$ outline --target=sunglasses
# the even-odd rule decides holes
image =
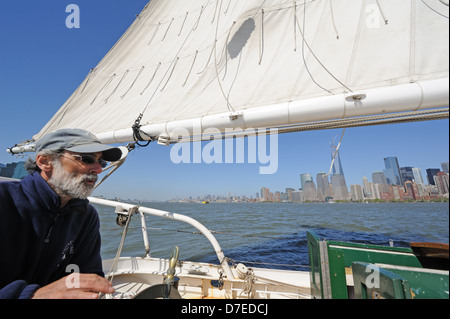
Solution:
[[[108,164],[107,161],[104,160],[100,158],[101,159],[96,160],[93,156],[89,155],[79,155],[69,154],[72,156],[80,159],[81,161],[82,162],[86,164],[92,164],[96,162],[97,162],[100,164],[101,168],[105,168]]]

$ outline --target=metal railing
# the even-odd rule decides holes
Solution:
[[[220,245],[211,232],[202,224],[193,218],[180,214],[145,207],[119,202],[91,197],[89,199],[90,203],[111,207],[115,208],[118,213],[127,215],[131,211],[138,211],[141,215],[141,220],[144,243],[146,248],[146,251],[149,250],[149,246],[144,215],[145,214],[156,216],[176,221],[184,222],[194,227],[204,235],[210,242],[217,256],[225,274],[229,279],[233,279],[234,277],[230,267]]]

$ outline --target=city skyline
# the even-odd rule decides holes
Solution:
[[[425,184],[422,173],[420,168],[414,167],[399,167],[398,158],[393,156],[384,158],[385,168],[382,172],[378,171],[372,172],[372,182],[369,182],[366,175],[362,177],[362,184],[351,184],[349,190],[346,184],[341,161],[336,147],[332,143],[332,154],[334,154],[334,159],[332,167],[333,174],[331,175],[319,172],[316,176],[317,187],[311,173],[304,173],[300,174],[300,179],[302,187],[298,190],[303,192],[301,202],[326,202],[329,200],[345,201],[350,200],[354,201],[363,200],[399,200],[408,199],[419,200],[427,197],[424,193],[428,192],[428,199],[432,192],[439,192],[432,196],[448,198],[449,188],[449,162],[441,162],[441,169],[430,168],[426,169],[428,184]],[[280,201],[272,194],[273,198],[268,198],[267,194],[271,193],[268,187],[261,188],[261,197],[266,201]],[[417,192],[417,194],[409,194],[408,192],[410,187],[409,183],[420,189],[411,192]],[[390,191],[394,193],[391,197],[385,198],[379,193],[386,193]],[[339,182],[333,184],[333,177],[339,177]],[[394,189],[388,190],[384,185],[394,186]],[[374,185],[382,185],[380,189],[374,189]],[[427,186],[437,186],[434,188],[423,189]],[[445,185],[437,185],[437,180]],[[445,177],[441,182],[440,177]],[[277,190],[276,193],[284,194]],[[289,188],[285,188],[287,194]],[[341,188],[344,188],[345,192],[343,193]],[[390,178],[386,177],[387,172]],[[337,193],[334,189],[338,188]],[[292,201],[291,197],[288,201]],[[404,190],[403,194],[400,193]]]
[[[311,202],[313,201],[324,202],[330,199],[341,201],[345,201],[347,199],[340,198],[336,198],[332,191],[327,188],[327,184],[332,187],[332,183],[330,179],[333,175],[342,175],[338,174],[330,175],[320,172],[316,174],[316,184],[312,173],[299,173],[299,185],[302,187],[296,188],[286,187],[284,192],[280,190],[276,190],[270,193],[270,188],[262,187],[260,192],[253,192],[256,196],[251,195],[235,194],[228,193],[228,196],[224,194],[208,194],[193,196],[184,196],[172,197],[167,201],[201,201],[215,199],[220,202],[232,202],[253,201],[264,196],[262,194],[262,189],[266,189],[267,193],[277,194],[272,196],[279,196],[277,201],[282,201],[281,198],[289,190],[293,192],[300,190],[308,192],[313,191],[312,198],[305,197],[301,202]],[[389,184],[388,179],[384,176],[384,172],[374,171],[372,174],[372,182],[369,182],[366,175],[361,178],[362,184],[352,184],[347,188],[348,196],[347,201],[352,199],[352,194],[356,191],[354,186],[360,186],[364,199],[369,199],[364,189],[368,187],[364,184],[367,182],[371,184]],[[16,178],[27,175],[23,168],[24,162],[13,162],[11,163],[0,163],[0,176],[5,177]],[[415,170],[413,182],[417,177],[420,181],[419,184],[426,185],[432,185],[429,177],[425,180],[429,183],[425,184],[422,173],[420,168],[412,167],[400,167],[400,170],[404,168]],[[431,173],[436,174],[443,171],[448,176],[449,162],[441,162],[441,169],[432,168],[426,169]],[[128,199],[140,201],[153,201],[156,199],[128,198]],[[339,157],[339,153],[334,157],[339,159],[340,172],[344,172]],[[384,159],[386,164],[386,160],[398,159],[395,157],[389,157]],[[94,196],[105,197],[102,193]],[[7,169],[9,167],[17,168],[15,170]],[[115,199],[124,199],[119,195]],[[385,177],[378,179],[381,174]],[[10,175],[4,176],[7,171]],[[448,177],[447,178],[447,190],[448,188]],[[333,161],[333,166],[336,162],[337,161]],[[336,172],[339,170],[332,170]],[[274,201],[273,199],[267,201]]]
[[[362,176],[362,184],[351,184],[349,193],[347,198],[337,198],[329,193],[328,190],[332,184],[328,179],[328,175],[323,173],[316,174],[317,188],[312,189],[317,193],[307,194],[311,191],[310,187],[315,185],[310,173],[306,173],[299,175],[303,183],[302,177],[306,175],[310,177],[308,181],[305,185],[308,189],[300,188],[304,193],[304,201],[317,201],[322,202],[327,201],[327,198],[341,201],[350,200],[377,199],[384,199],[379,196],[372,196],[373,185],[370,184],[379,184],[383,185],[400,186],[395,190],[401,193],[401,186],[405,191],[404,195],[408,196],[408,182],[412,184],[419,184],[420,189],[426,186],[435,186],[438,188],[431,190],[430,188],[427,192],[434,191],[440,191],[438,196],[447,194],[448,199],[449,179],[448,177],[449,173],[448,167],[450,162],[441,162],[442,171],[439,169],[427,169],[428,179],[428,184],[424,183],[420,168],[402,167],[394,170],[401,175],[396,176],[394,172],[395,179],[390,179],[386,178],[383,172],[372,172],[372,182],[369,182],[366,176]],[[396,157],[385,158],[386,170],[392,169],[394,163],[398,168],[398,161]],[[415,171],[413,176],[403,176],[401,172],[403,168],[406,173],[410,169]],[[435,183],[439,178],[440,177],[445,177],[444,181],[445,185],[442,186]],[[399,199],[404,196],[399,194],[389,199]],[[383,178],[376,179],[381,173]],[[269,189],[264,187],[265,191],[268,193]],[[334,174],[330,176],[339,175],[343,176],[343,174]],[[343,172],[340,162],[340,172]],[[437,180],[433,177],[438,175]],[[264,197],[261,192],[261,197]],[[357,196],[359,192],[361,195]],[[425,197],[423,194],[421,197]],[[332,171],[337,172],[337,170]]]
[[[317,185],[314,183],[314,179],[311,173],[305,173],[299,174],[301,187],[297,189],[286,187],[284,192],[279,190],[272,191],[267,187],[262,187],[260,192],[255,192],[256,196],[236,195],[213,194],[207,194],[195,197],[191,196],[182,198],[172,198],[171,201],[202,201],[209,200],[221,202],[258,202],[258,199],[264,198],[262,201],[276,202],[283,201],[283,196],[285,201],[292,202],[292,198],[289,192],[296,192],[299,190],[304,192],[302,202],[311,202],[315,201],[322,202],[326,202],[330,199],[334,200],[343,201],[350,200],[354,201],[361,200],[375,200],[379,199],[390,200],[402,200],[415,199],[409,198],[407,186],[408,180],[401,184],[389,184],[389,180],[384,176],[383,172],[376,171],[372,173],[372,183],[367,178],[367,176],[362,176],[362,184],[351,184],[348,193],[348,199],[336,199],[327,187],[333,184],[328,180],[329,175],[321,172],[317,173],[316,177]],[[381,198],[378,190],[378,197],[369,195],[366,190],[373,184],[382,184],[402,187],[404,190],[404,194],[399,194],[401,188],[396,188],[394,192],[393,198]],[[430,186],[436,186],[430,180],[428,184],[423,183],[423,177],[420,168],[406,167],[402,167],[398,170],[400,174],[401,168],[411,168],[416,171],[412,180],[412,184],[420,184],[421,191],[423,191],[423,187]],[[448,200],[448,188],[449,162],[442,162],[440,172],[446,174],[446,192],[435,197],[444,198],[442,195],[447,194]],[[386,166],[390,167],[392,163],[398,164],[396,157],[389,157],[385,159]],[[361,198],[355,199],[353,194],[361,192]],[[373,177],[378,177],[380,173],[385,177],[375,181]],[[340,168],[340,172],[344,172],[339,161]],[[311,199],[311,194],[305,194],[312,191],[314,192]],[[400,176],[397,181],[405,179]],[[415,177],[419,179],[419,183],[416,183]],[[441,190],[436,188],[432,191]],[[433,190],[429,189],[426,191],[430,192]],[[333,174],[337,176],[343,174]],[[421,199],[426,199],[423,195]],[[437,170],[435,169],[426,169],[429,170]]]

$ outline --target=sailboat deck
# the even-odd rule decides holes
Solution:
[[[225,277],[221,278],[219,265],[191,262],[179,262],[176,269],[176,276],[180,279],[178,285],[178,291],[183,299],[246,299],[250,297],[254,299],[310,299],[309,273],[305,271],[292,271],[257,268],[251,268],[254,276],[252,283],[246,278],[240,280],[236,272],[236,277],[230,280]],[[133,296],[152,286],[162,284],[169,260],[153,258],[133,258],[121,258],[113,279],[113,285],[116,290],[116,295],[129,295]],[[104,262],[104,268],[108,269],[112,263],[112,259]]]

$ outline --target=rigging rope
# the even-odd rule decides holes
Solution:
[[[449,17],[439,12],[433,8],[428,4],[424,1],[426,0],[421,0],[423,4],[429,8],[430,10],[439,15],[443,17],[448,19]],[[444,5],[449,6],[448,2],[446,3],[442,0],[438,0]]]
[[[194,57],[193,62],[186,79],[182,86],[184,87],[186,85],[189,78],[191,74],[197,58],[199,52],[197,49]]]
[[[161,25],[161,22],[159,22],[157,26],[153,35],[147,45],[149,46],[152,42],[156,36],[157,33]]]
[[[106,83],[100,90],[90,104],[92,106],[100,94],[112,81],[116,75],[115,72]]]
[[[224,12],[225,17],[226,16],[230,7],[232,0],[229,0],[229,2],[227,8]]]
[[[288,267],[307,268],[309,268],[309,265],[291,264],[272,263],[264,262],[246,261],[240,261],[229,258],[226,259],[232,264],[241,264],[239,263],[246,264],[247,264],[266,265]]]
[[[247,294],[249,300],[250,299],[254,299],[255,295],[255,289],[253,285],[255,281],[255,274],[253,270],[250,269],[244,274],[243,279],[244,281],[240,295],[245,294]]]
[[[214,48],[213,47],[214,57],[214,64],[216,75],[217,81],[222,94],[226,101],[228,110],[232,112],[235,112],[235,110],[232,106],[226,93],[225,92],[220,79],[219,74],[217,56],[217,49],[218,35],[219,29],[220,15],[219,13],[219,17],[217,19],[215,35]],[[219,12],[221,12],[222,8],[222,3],[221,1]],[[228,57],[226,55],[226,61]]]
[[[95,70],[96,69],[92,68],[91,69],[88,74],[85,80],[84,86],[83,87],[80,93],[81,94],[83,93],[86,87],[87,86],[92,75]]]
[[[178,37],[180,36],[184,28],[184,26],[188,17],[189,13],[190,12],[186,12],[186,15],[181,27],[180,31],[179,32]]]
[[[165,39],[168,33],[168,32],[170,29],[173,23],[174,19],[173,17],[163,37],[161,41],[163,42]]]
[[[103,170],[103,172],[104,172],[111,169],[111,171],[107,174],[95,185],[95,189],[97,188],[118,169],[125,163],[126,158],[124,158],[122,159],[108,167]]]
[[[332,0],[330,0],[329,3],[330,4],[331,14],[333,26],[336,33],[336,38],[339,39],[340,37],[335,21],[333,5],[332,4]]]
[[[318,87],[327,92],[330,94],[333,94],[329,90],[320,85],[315,79],[310,71],[306,61],[305,52],[305,46],[306,40],[305,36],[306,22],[306,0],[304,0],[303,11],[304,11],[303,18],[303,30],[304,31],[300,30],[303,39],[302,44],[302,57],[305,68],[311,79]],[[311,53],[313,52],[310,49]],[[298,21],[297,19],[297,23],[298,25]]]
[[[315,81],[311,73],[310,72],[306,62],[305,53],[305,44],[311,54],[314,58],[325,71],[335,80],[343,87],[350,92],[354,92],[340,80],[333,74],[331,72],[326,66],[322,63],[312,50],[306,40],[305,33],[306,11],[306,0],[304,0],[304,12],[303,27],[303,31],[302,31],[297,18],[297,27],[298,27],[301,34],[303,40],[302,43],[302,50],[303,60],[305,67],[313,82],[319,86],[322,89],[331,94],[332,94],[330,91],[323,87]]]
[[[145,66],[142,66],[138,74],[133,82],[128,89],[120,98],[123,99],[134,86],[136,82],[144,70],[145,68]]]
[[[152,77],[147,85],[144,89],[140,94],[141,95],[145,94],[144,93],[151,84],[153,81],[158,71],[161,66],[162,63],[160,62],[157,66]]]
[[[387,25],[389,21],[386,17],[383,11],[380,2],[379,4],[379,0],[376,1],[376,2],[379,9],[381,15],[386,25]]]
[[[117,90],[120,85],[129,72],[129,70],[126,70],[126,71],[123,75],[121,79],[114,89],[110,94],[105,100],[105,102],[106,104],[109,100],[114,94]]]
[[[195,25],[192,30],[193,31],[194,31],[198,28],[200,21],[201,18],[204,11],[204,7],[205,8],[203,5],[200,11],[200,14]]]
[[[221,1],[220,11],[222,7],[222,2],[221,0],[217,0],[216,1],[215,11],[213,17],[213,18],[211,22],[211,24],[214,23],[214,22],[217,12],[218,5],[219,1]]]
[[[131,220],[131,218],[134,214],[138,212],[139,208],[139,206],[133,206],[128,212],[128,217],[126,223],[118,249],[114,260],[108,275],[107,274],[106,279],[112,282],[114,278],[116,272],[121,253],[128,231]],[[102,293],[99,299],[100,299],[105,296]]]
[[[261,65],[263,59],[264,53],[264,44],[265,46],[264,39],[264,23],[265,13],[264,9],[261,9],[261,29],[260,52],[259,65]]]
[[[176,57],[175,61],[173,63],[173,67],[167,80],[163,87],[162,87],[160,91],[164,91],[164,90],[172,77],[173,74],[177,64],[180,58],[178,57]]]

